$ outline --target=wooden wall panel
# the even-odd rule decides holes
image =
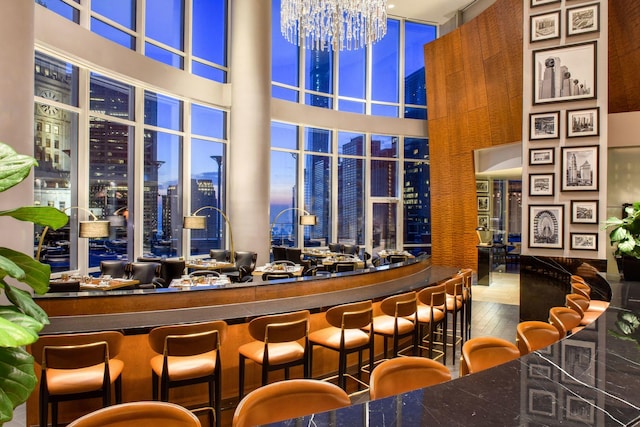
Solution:
[[[609,10],[609,101],[608,105],[609,113],[616,113],[632,111],[640,111],[640,82],[637,71],[640,67],[640,18],[640,3],[636,0],[608,0]]]
[[[523,6],[521,0],[497,0],[494,4],[469,23],[425,46],[431,168],[432,212],[432,246],[433,262],[437,264],[477,268],[476,234],[475,229],[477,222],[475,180],[473,153],[475,149],[520,141],[522,125],[522,48]]]

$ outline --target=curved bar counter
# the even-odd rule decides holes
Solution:
[[[371,299],[378,302],[387,296],[429,286],[446,280],[457,272],[458,268],[431,266],[430,258],[418,258],[401,264],[373,268],[360,272],[334,274],[327,277],[314,277],[265,282],[234,284],[222,287],[199,287],[186,290],[163,289],[153,290],[74,292],[36,296],[35,301],[49,313],[51,324],[46,326],[40,334],[77,333],[104,330],[120,330],[125,334],[123,348],[118,358],[124,360],[123,385],[123,401],[151,400],[151,377],[149,361],[153,355],[147,341],[147,334],[153,327],[179,323],[188,323],[212,320],[225,320],[229,325],[229,332],[222,346],[223,388],[222,399],[236,399],[238,382],[238,347],[251,340],[247,328],[247,322],[257,316],[308,309],[312,312],[310,331],[328,326],[323,316],[326,309],[335,305]],[[171,401],[190,407],[206,401],[206,385],[185,387],[171,392]],[[314,353],[313,376],[317,377],[334,372],[338,368],[335,355],[318,348]],[[99,402],[90,401],[61,403],[60,412],[63,421],[68,421],[82,414],[98,408]],[[37,389],[27,403],[27,425],[36,425],[38,418]],[[260,385],[260,369],[249,364],[246,374],[247,391]],[[270,374],[270,382],[282,378],[280,371]],[[291,377],[302,376],[302,371],[298,372],[294,370]]]
[[[315,414],[296,424],[291,420],[275,424],[281,426],[306,425],[312,419],[315,426],[403,425],[500,426],[566,425],[571,426],[640,426],[640,282],[622,282],[616,277],[601,277],[598,281],[601,287],[607,281],[611,289],[600,289],[612,295],[611,306],[593,323],[581,331],[547,348],[494,368],[444,383],[404,394],[356,405],[329,413]],[[629,327],[627,335],[620,328],[623,324]]]

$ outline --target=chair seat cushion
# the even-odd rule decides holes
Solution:
[[[461,309],[463,304],[462,299],[463,298],[459,295],[455,297],[447,295],[446,302],[447,300],[447,310],[450,311],[459,310]]]
[[[341,334],[341,329],[336,327],[329,327],[310,333],[309,337],[309,341],[313,343],[337,350],[340,350]],[[349,349],[361,347],[369,343],[369,334],[359,329],[348,329],[344,331],[344,348]]]
[[[605,311],[609,306],[609,302],[604,301],[600,300],[590,300],[588,308],[589,311]]]
[[[580,325],[584,326],[588,325],[597,319],[603,312],[604,311],[586,311],[581,321],[580,320]]]
[[[287,342],[283,343],[268,343],[269,365],[278,365],[293,362],[302,359],[304,356],[305,351],[303,346],[297,342]],[[263,341],[255,341],[243,345],[238,349],[239,353],[245,357],[257,363],[262,364],[264,359],[264,352],[265,346]]]
[[[84,368],[70,369],[59,369],[47,368],[47,379],[48,391],[50,395],[60,395],[82,393],[99,390],[102,386],[104,371],[104,363]],[[121,374],[124,367],[123,361],[116,359],[111,359],[109,362],[110,382],[113,383]]]
[[[427,305],[419,304],[417,308],[417,315],[419,323],[427,323],[431,322],[432,314],[433,312],[433,321],[437,323],[444,320],[444,312],[441,310]]]
[[[177,381],[203,377],[214,374],[216,363],[215,351],[192,356],[172,356],[168,357],[168,363],[169,367],[168,372],[170,381]],[[163,367],[163,355],[156,355],[149,361],[152,369],[156,375],[161,376]]]
[[[384,315],[380,315],[373,318],[373,329],[375,333],[384,335],[389,336],[393,336],[395,332],[395,325],[396,319],[392,316]],[[412,321],[405,318],[397,318],[398,332],[401,335],[409,333],[414,330],[414,324]]]

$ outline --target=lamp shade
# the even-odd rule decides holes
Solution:
[[[206,229],[206,218],[208,218],[204,216],[192,215],[190,216],[184,216],[183,221],[183,228],[188,229]]]
[[[86,238],[97,238],[108,237],[110,233],[110,222],[105,220],[97,220],[93,221],[79,221],[79,237]]]
[[[299,217],[299,221],[300,225],[308,225],[312,226],[317,225],[317,217],[316,215],[304,214],[306,215],[302,215]]]

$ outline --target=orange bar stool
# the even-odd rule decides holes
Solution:
[[[510,342],[500,338],[494,337],[477,337],[466,341],[462,348],[462,352],[460,370],[460,376],[476,373],[490,368],[516,359],[520,357],[520,352],[517,346]]]
[[[609,306],[609,302],[600,300],[591,300],[591,287],[587,284],[582,282],[576,281],[571,281],[571,287],[572,293],[579,294],[583,296],[589,300],[588,310],[597,310],[602,311],[606,310]]]
[[[560,339],[562,339],[568,335],[576,332],[584,328],[579,324],[582,318],[578,312],[568,307],[552,307],[549,312],[549,323],[555,327],[559,333]]]
[[[253,319],[248,326],[249,333],[254,340],[239,347],[239,399],[244,398],[245,366],[247,359],[262,366],[262,386],[266,385],[268,381],[268,373],[274,370],[285,369],[285,379],[289,379],[289,368],[302,364],[305,378],[309,378],[309,345],[308,336],[310,312],[306,310],[289,313],[263,316]]]
[[[465,280],[463,276],[458,275],[448,280],[444,283],[447,295],[447,312],[450,316],[452,320],[452,327],[449,334],[451,336],[452,358],[452,362],[455,366],[456,356],[456,347],[459,343],[461,347],[465,341],[464,336],[464,290]],[[458,335],[458,324],[460,330]],[[445,337],[445,342],[447,341],[448,337]]]
[[[325,313],[325,317],[330,326],[310,333],[309,340],[311,346],[310,365],[312,370],[313,346],[320,346],[338,352],[339,356],[338,371],[338,386],[346,390],[346,378],[351,378],[367,388],[368,384],[362,382],[361,371],[363,361],[362,352],[369,349],[369,364],[374,360],[374,341],[371,329],[373,314],[372,301],[349,303],[329,308]],[[357,379],[347,373],[347,355],[358,352]]]
[[[148,341],[151,348],[157,355],[150,360],[152,372],[152,389],[153,399],[159,399],[165,402],[169,401],[169,392],[170,388],[202,383],[208,383],[208,405],[216,411],[216,425],[220,426],[221,414],[221,366],[220,347],[227,335],[227,323],[222,320],[207,322],[163,326],[152,329],[148,336]]]
[[[292,379],[269,384],[252,391],[243,398],[235,410],[232,423],[232,427],[249,427],[274,423],[280,421],[296,418],[321,412],[329,411],[349,406],[351,402],[349,397],[343,389],[331,383],[319,380],[309,379]]]
[[[433,360],[421,357],[400,357],[383,361],[373,370],[370,380],[370,389],[369,391],[371,400],[379,399],[434,385],[451,380],[451,374],[449,369],[440,363]]]
[[[565,296],[566,306],[573,309],[581,315],[580,325],[584,326],[588,325],[597,319],[604,311],[600,310],[589,310],[589,299],[579,294],[572,293]]]
[[[111,406],[111,385],[115,385],[116,403],[122,402],[122,384],[121,379],[124,363],[116,357],[120,351],[123,335],[115,330],[92,333],[51,335],[41,336],[32,346],[32,353],[36,362],[41,366],[41,373],[39,397],[40,427],[46,427],[48,423],[48,405],[52,405],[51,419],[53,427],[58,426],[58,402],[65,401],[101,397],[103,406]]]
[[[471,321],[472,299],[472,282],[473,270],[469,268],[465,268],[460,270],[459,275],[463,277],[464,280],[463,285],[463,302],[464,310],[463,314],[464,322],[464,340],[471,338]]]
[[[446,360],[446,328],[447,314],[446,293],[445,284],[441,285],[426,287],[417,293],[418,304],[417,307],[417,314],[420,344],[421,348],[425,342],[427,345],[429,359],[433,359],[433,348],[436,343],[436,335],[440,336],[440,343],[443,349],[440,352],[443,358],[443,364]],[[428,327],[428,335],[422,331]],[[441,332],[436,332],[439,326]]]
[[[152,401],[148,402],[132,402],[115,405],[90,413],[70,423],[67,427],[156,427],[160,426],[165,427],[201,427],[201,424],[196,416],[186,408],[172,403]]]
[[[537,350],[544,348],[551,345],[560,339],[560,334],[556,327],[547,322],[537,321],[523,321],[518,324],[516,330],[516,344],[520,351],[521,355],[525,355]]]
[[[391,296],[386,298],[381,302],[380,307],[382,314],[374,317],[371,328],[374,334],[382,336],[384,341],[383,360],[388,358],[394,358],[400,355],[399,341],[403,338],[412,336],[412,346],[414,354],[417,350],[418,342],[417,294],[413,291],[405,293]],[[390,357],[388,357],[388,345],[389,341],[393,341],[393,351]],[[372,361],[371,368],[372,370],[374,365]]]

